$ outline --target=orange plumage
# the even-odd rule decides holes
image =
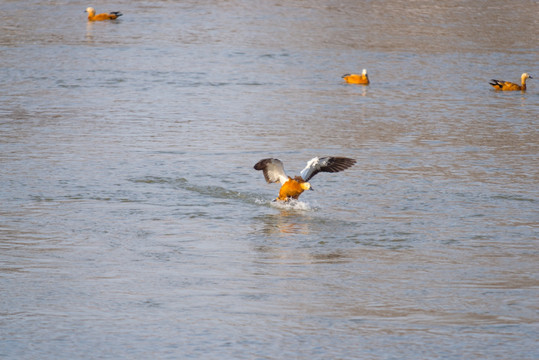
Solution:
[[[294,199],[298,199],[299,195],[304,192],[306,188],[310,189],[310,186],[307,187],[305,184],[309,184],[304,181],[301,177],[297,176],[293,179],[291,178],[281,186],[279,193],[278,200],[286,201],[290,198]]]
[[[297,176],[293,178],[286,175],[284,169],[283,164],[280,160],[272,158],[263,159],[254,165],[254,170],[262,170],[267,183],[280,182],[281,186],[277,200],[286,201],[292,199],[297,199],[306,190],[313,190],[309,182],[310,179],[320,172],[328,172],[333,173],[342,171],[354,165],[356,160],[350,158],[340,157],[325,157],[321,158],[315,157],[308,162],[306,167],[301,172],[301,176]]]
[[[364,68],[362,74],[346,74],[341,77],[345,80],[345,82],[352,84],[357,84],[368,85],[370,82],[367,74],[367,70],[365,69]]]
[[[526,73],[521,74],[521,85],[516,84],[511,82],[500,80],[492,79],[490,83],[488,83],[496,89],[496,90],[509,91],[516,91],[520,90],[525,91],[526,89],[526,81],[529,77],[529,79],[533,79],[533,77]]]
[[[95,21],[114,20],[118,18],[118,17],[124,15],[120,12],[115,12],[96,14],[95,8],[89,7],[84,11],[88,13],[88,20],[91,21]]]

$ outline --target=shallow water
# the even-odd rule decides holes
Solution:
[[[538,271],[539,84],[530,79],[528,92],[497,93],[487,83],[492,78],[516,81],[524,70],[539,78],[537,37],[539,5],[533,1],[378,1],[374,2],[336,1],[253,2],[241,1],[127,1],[94,5],[99,12],[120,10],[125,14],[118,22],[86,23],[83,2],[36,1],[4,1],[0,15],[0,58],[2,85],[0,92],[0,357],[18,359],[132,358],[363,359],[536,359],[538,331]],[[318,174],[312,181],[315,191],[304,194],[296,204],[273,204],[279,186],[267,183],[252,166],[263,157],[279,157],[293,176],[315,155],[349,156],[359,161],[353,168],[338,174]],[[372,84],[367,87],[342,84],[341,74],[368,69]]]

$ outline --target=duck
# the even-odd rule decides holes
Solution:
[[[528,74],[526,72],[521,75],[521,85],[514,83],[506,81],[493,79],[491,81],[489,84],[495,88],[496,90],[509,91],[513,91],[520,90],[525,91],[526,89],[526,80],[529,79],[533,79],[533,77]]]
[[[314,190],[309,182],[314,176],[320,172],[326,172],[333,173],[342,171],[348,169],[356,163],[355,159],[344,157],[329,157],[315,157],[308,161],[306,167],[300,172],[300,176],[291,177],[286,175],[282,161],[275,158],[266,158],[261,160],[254,165],[255,170],[263,171],[264,177],[267,183],[274,183],[279,182],[281,186],[278,197],[275,200],[287,202],[292,199],[297,200],[302,193],[307,190]]]
[[[368,85],[370,82],[367,74],[367,70],[363,68],[362,74],[346,74],[341,77],[345,80],[345,82],[353,84],[359,84]]]
[[[109,14],[105,13],[97,14],[96,16],[96,11],[93,7],[89,7],[84,11],[88,13],[88,21],[93,21],[114,20],[123,15],[122,13],[117,11],[108,13]]]

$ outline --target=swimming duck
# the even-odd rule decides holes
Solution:
[[[105,13],[102,13],[97,15],[95,14],[96,12],[94,8],[90,7],[89,7],[84,11],[88,13],[88,21],[93,21],[114,20],[123,15],[121,12],[110,12],[109,14]]]
[[[529,77],[529,79],[534,79],[527,73],[523,73],[521,76],[521,85],[516,84],[514,83],[501,80],[492,79],[490,83],[489,84],[493,86],[496,90],[511,91],[520,90],[525,91],[526,89],[526,81]]]
[[[320,172],[328,172],[333,173],[342,171],[354,165],[356,160],[344,157],[315,157],[307,162],[306,166],[300,173],[301,176],[297,176],[293,178],[287,176],[284,170],[283,164],[280,160],[272,158],[262,159],[254,165],[254,170],[262,170],[266,181],[269,183],[280,182],[282,186],[280,187],[279,195],[275,200],[287,201],[291,199],[297,199],[306,190],[314,190],[308,181],[313,177]]]
[[[364,68],[361,75],[357,74],[346,74],[341,77],[347,82],[347,83],[368,85],[370,82],[367,74],[367,70],[365,69]]]

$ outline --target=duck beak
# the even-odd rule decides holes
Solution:
[[[311,191],[314,191],[313,187],[311,185],[309,190]]]

